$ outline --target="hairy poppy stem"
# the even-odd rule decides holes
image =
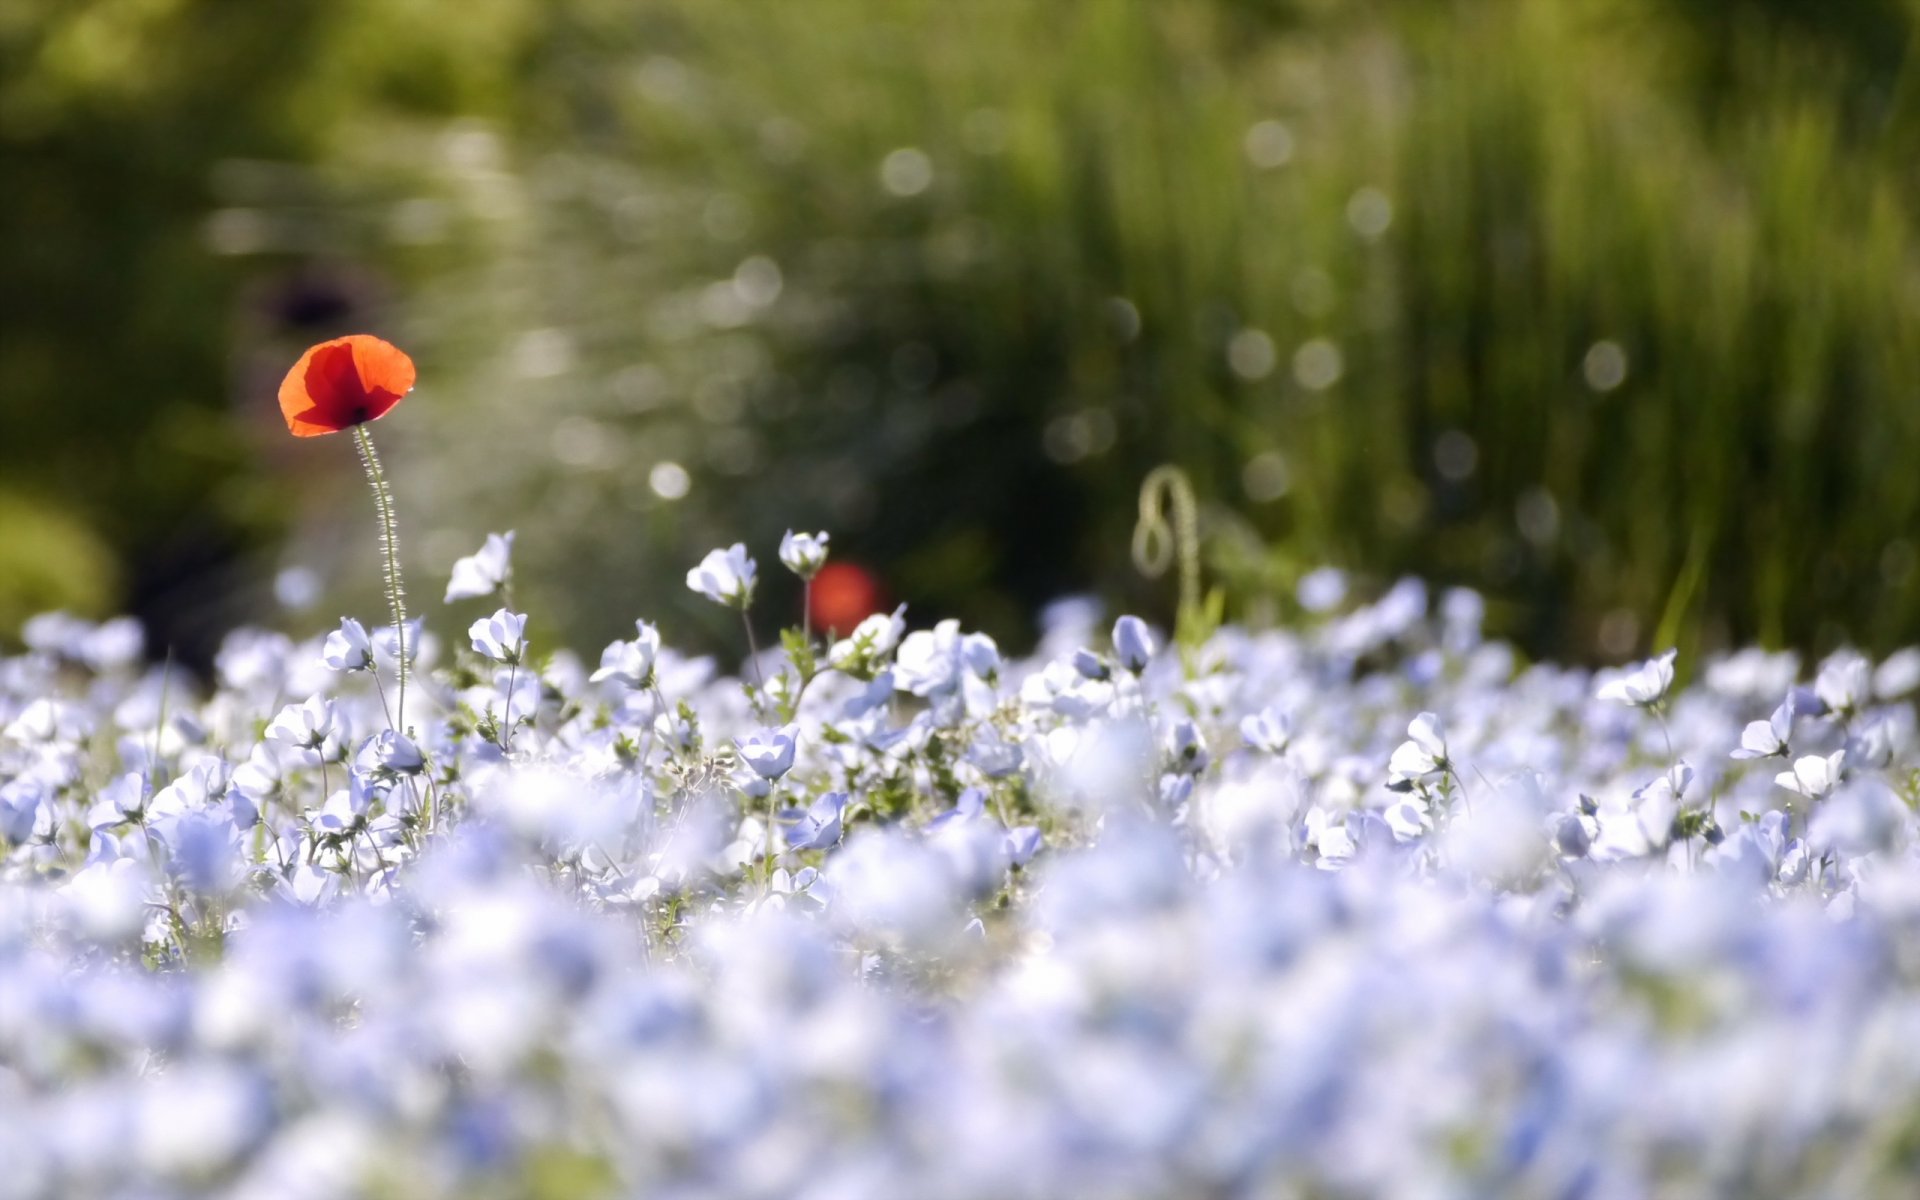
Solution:
[[[380,526],[380,540],[384,561],[384,587],[395,631],[398,685],[395,709],[389,718],[397,733],[404,732],[408,660],[404,590],[398,556],[396,523],[390,486],[370,436],[363,422],[353,427],[356,442],[374,498]]]

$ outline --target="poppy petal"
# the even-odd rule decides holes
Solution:
[[[416,374],[412,361],[404,352],[379,338],[361,334],[330,340],[307,349],[282,382],[278,400],[291,433],[301,437],[321,436],[381,417],[413,387]]]

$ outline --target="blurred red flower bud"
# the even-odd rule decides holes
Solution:
[[[837,560],[824,565],[808,586],[814,627],[844,634],[850,631],[865,617],[885,610],[887,599],[879,579],[870,571],[854,563]]]

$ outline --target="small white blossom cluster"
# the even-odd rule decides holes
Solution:
[[[541,643],[537,614],[429,619],[403,641],[415,664],[402,712],[391,678],[399,638],[353,621],[303,642],[260,630],[230,636],[208,687],[142,664],[138,626],[40,617],[0,668],[0,1197],[650,1195],[674,1197],[1895,1196],[1909,1194],[1920,1086],[1920,834],[1913,751],[1920,653],[1799,661],[1753,650],[1692,665],[1670,654],[1618,673],[1531,664],[1480,635],[1477,599],[1405,583],[1358,607],[1337,575],[1316,573],[1310,626],[1261,634],[1230,627],[1178,646],[1130,615],[1110,624],[1082,600],[1054,606],[1035,655],[1009,658],[986,635],[882,613],[830,646],[792,630],[749,680],[673,650],[649,621],[589,663]],[[755,563],[738,546],[693,570],[691,588],[747,612]],[[499,537],[459,569],[450,603],[506,595],[511,539]],[[789,536],[780,559],[803,578],[820,567],[826,536]]]

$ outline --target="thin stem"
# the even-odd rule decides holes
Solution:
[[[393,709],[389,704],[376,666],[369,665],[369,673],[373,679],[377,694],[385,714],[389,722],[390,728],[397,728],[394,720]]]
[[[398,686],[394,713],[390,714],[390,723],[398,733],[405,720],[405,699],[409,667],[406,639],[406,616],[403,585],[398,556],[396,520],[390,485],[365,424],[354,425],[355,438],[374,498],[380,526],[380,541],[384,562],[383,578],[386,596],[395,630]]]
[[[750,652],[750,660],[753,666],[757,685],[764,691],[765,681],[760,665],[760,655],[756,640],[746,608],[741,608],[740,613]]]
[[[776,857],[775,842],[778,789],[770,788],[768,798],[766,848],[766,861],[763,885],[763,896],[770,895]]]
[[[812,583],[811,579],[803,580],[803,639],[811,645],[811,595]]]
[[[173,651],[169,646],[163,667],[161,684],[152,742],[152,749],[147,778],[146,798],[151,796],[157,783],[160,770],[162,740],[169,694],[170,674]]]
[[[517,679],[517,658],[510,662],[509,679],[506,691],[502,720],[503,728],[501,732],[501,747],[504,753],[510,753],[510,745],[513,726],[511,711],[514,690]]]

